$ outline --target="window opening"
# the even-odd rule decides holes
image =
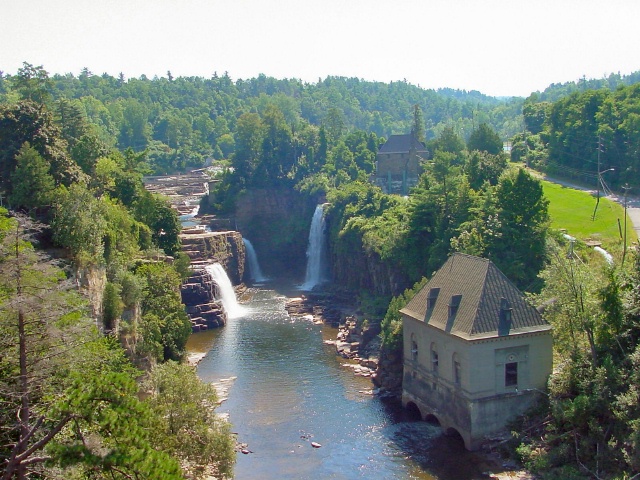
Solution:
[[[449,305],[449,316],[450,318],[455,316],[458,310],[461,301],[462,295],[454,295],[451,297],[451,301]]]
[[[439,361],[438,355],[437,351],[433,350],[432,350],[431,354],[432,368],[435,373],[438,373]]]
[[[411,350],[412,358],[414,361],[417,360],[418,354],[418,346],[416,341],[414,340],[412,340]]]
[[[427,309],[433,309],[434,307],[440,291],[440,287],[434,287],[429,290],[429,292],[427,302]]]
[[[505,298],[501,298],[501,309],[502,317],[506,323],[510,323],[511,321],[512,313],[512,309],[509,301]]]
[[[518,363],[516,362],[505,363],[505,386],[508,387],[517,386],[518,382]]]

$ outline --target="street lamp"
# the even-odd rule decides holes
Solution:
[[[625,183],[624,187],[622,187],[624,190],[624,247],[622,259],[622,266],[624,266],[626,256],[627,248],[627,191],[632,187],[629,187],[628,183]]]
[[[599,204],[600,194],[600,186],[602,182],[602,174],[611,171],[615,171],[615,168],[611,168],[601,171],[599,171],[597,175],[597,198],[596,203],[592,217],[592,221],[594,221],[596,216],[596,212]]]

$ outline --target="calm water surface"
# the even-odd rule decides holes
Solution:
[[[425,423],[406,421],[398,408],[386,404],[370,394],[372,387],[370,379],[355,376],[352,370],[344,366],[345,360],[335,355],[335,348],[322,342],[326,339],[335,339],[338,330],[325,325],[316,325],[306,320],[290,318],[284,309],[285,297],[274,289],[250,289],[243,316],[229,320],[225,327],[192,335],[187,346],[190,353],[209,352],[198,366],[198,374],[203,381],[212,382],[228,379],[228,398],[217,410],[221,413],[227,413],[240,442],[248,444],[250,455],[239,454],[234,471],[236,479],[386,479],[390,478],[458,480],[486,478],[481,472],[487,468],[476,456],[465,451],[459,442],[440,435],[440,428]],[[322,448],[312,448],[311,442],[320,443]]]

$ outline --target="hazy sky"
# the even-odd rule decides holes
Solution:
[[[380,81],[404,80],[426,88],[446,87],[479,91],[491,95],[526,95],[549,85],[582,78],[599,78],[610,73],[627,74],[640,69],[640,0],[399,0],[393,1],[361,0],[0,0],[0,70],[14,75],[24,62],[43,66],[49,73],[79,73],[84,66],[95,74],[165,76],[169,69],[173,76],[209,76],[227,71],[233,79],[254,77],[261,73],[278,78],[298,78],[312,83],[331,74]]]

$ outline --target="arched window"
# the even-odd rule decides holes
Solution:
[[[418,358],[418,345],[414,333],[412,333],[411,336],[411,359],[415,362]]]
[[[452,357],[453,373],[454,384],[459,385],[461,384],[461,368],[460,361],[459,357],[457,353],[454,353]]]
[[[438,374],[439,364],[439,358],[438,353],[437,346],[434,341],[431,345],[431,357],[432,371],[436,374]]]
[[[512,354],[507,355],[506,359],[505,368],[505,387],[518,387],[518,359],[517,355],[512,353]]]

